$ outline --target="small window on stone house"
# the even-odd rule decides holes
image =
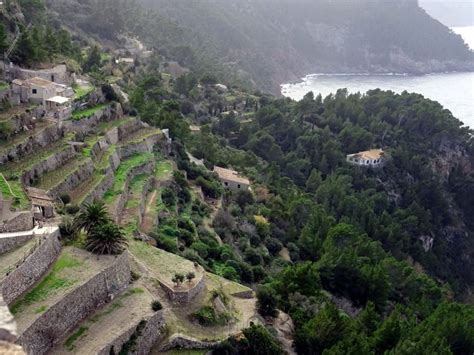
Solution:
[[[35,94],[37,94],[37,89],[32,89],[32,93]]]
[[[228,182],[224,182],[224,185],[227,186],[228,186]]]
[[[237,186],[239,190],[241,187],[241,185],[239,184]]]

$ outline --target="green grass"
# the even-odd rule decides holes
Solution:
[[[19,180],[18,179],[14,180],[8,180],[8,183],[3,174],[0,177],[0,190],[4,198],[13,200],[13,207],[17,207],[23,209],[27,209],[29,206],[29,201],[25,193]]]
[[[88,327],[81,327],[75,332],[66,340],[65,345],[65,346],[68,351],[72,351],[74,348],[74,344],[88,329]]]
[[[104,202],[107,204],[112,203],[115,197],[123,192],[128,175],[133,168],[141,165],[155,158],[152,153],[143,153],[141,154],[137,154],[131,157],[126,160],[122,161],[115,173],[115,177],[114,184],[110,190],[104,195]]]
[[[152,128],[154,129],[142,129],[132,134],[123,141],[121,145],[123,146],[142,142],[144,140],[150,137],[158,134],[161,133],[161,129]]]
[[[139,206],[141,194],[142,194],[143,188],[145,184],[148,179],[149,174],[141,174],[134,177],[133,178],[130,183],[130,192],[132,193],[126,203],[125,208],[135,208]]]
[[[52,144],[44,148],[36,150],[33,154],[29,155],[22,160],[10,162],[5,164],[3,172],[10,173],[21,174],[28,170],[33,166],[38,163],[47,159],[51,156],[64,150],[69,147],[68,142],[72,140],[75,133],[69,132],[63,139]]]
[[[80,156],[70,160],[68,162],[57,169],[49,172],[43,175],[40,180],[36,187],[41,189],[48,190],[56,186],[63,181],[70,175],[75,172],[81,163],[83,163],[85,158]]]
[[[118,309],[124,306],[123,305],[122,300],[127,297],[138,294],[142,294],[145,291],[141,288],[133,288],[128,290],[117,298],[113,303],[108,306],[101,312],[97,313],[93,316],[90,318],[90,322],[94,323],[98,322],[101,318],[113,312],[117,309]]]
[[[7,83],[2,81],[1,83],[0,81],[0,91],[2,91],[7,89],[11,86]]]
[[[22,298],[19,300],[12,306],[11,311],[13,314],[17,314],[23,307],[45,300],[52,294],[59,290],[73,285],[75,281],[60,277],[59,273],[64,269],[78,267],[84,264],[83,263],[75,259],[66,253],[63,253],[54,264],[49,274],[35,287]]]
[[[96,112],[105,108],[109,106],[108,104],[99,104],[99,105],[80,111],[74,111],[72,114],[72,119],[75,120],[79,120],[93,116]]]
[[[33,136],[37,135],[52,124],[51,122],[44,120],[40,120],[37,122],[34,130],[24,131],[11,137],[7,140],[3,141],[4,140],[0,141],[0,152],[6,151],[11,149],[18,145],[26,142]]]
[[[117,127],[118,127],[132,120],[133,118],[134,117],[126,116],[112,121],[107,122],[103,122],[99,123],[96,127],[96,129],[98,132],[111,129]]]
[[[1,176],[0,174],[0,191],[1,191],[3,196],[8,198],[9,197],[15,198],[13,197],[16,197],[12,195],[12,191],[11,191],[7,182],[2,174]]]
[[[76,87],[73,87],[75,95],[74,96],[74,100],[78,100],[82,98],[94,90],[94,87],[92,86],[83,87],[79,86],[74,86]]]
[[[114,145],[110,145],[105,152],[104,152],[99,161],[96,161],[95,164],[96,169],[100,170],[104,170],[110,165],[110,161],[109,160],[112,155],[116,150],[116,146]]]
[[[41,314],[45,312],[48,308],[46,305],[43,305],[41,306],[36,309],[35,309],[34,313],[37,314]]]
[[[162,160],[158,162],[157,163],[155,170],[155,175],[158,179],[169,176],[173,170],[173,166],[171,162],[167,160]]]

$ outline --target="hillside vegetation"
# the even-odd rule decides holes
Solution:
[[[198,71],[211,71],[227,81],[239,82],[279,94],[279,84],[298,79],[307,74],[318,72],[395,72],[424,73],[440,71],[472,70],[472,55],[459,35],[454,34],[446,27],[426,14],[414,1],[326,1],[248,0],[227,1],[147,0],[125,1],[114,0],[79,2],[75,0],[49,0],[48,4],[67,25],[108,40],[113,40],[119,33],[134,32],[150,46],[158,49],[160,53]]]

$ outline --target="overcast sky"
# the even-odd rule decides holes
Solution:
[[[419,0],[419,4],[433,17],[437,19],[446,25],[451,27],[458,26],[474,26],[474,0]]]

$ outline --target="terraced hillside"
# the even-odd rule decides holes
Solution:
[[[255,300],[250,289],[206,272],[203,268],[194,263],[135,238],[143,233],[150,233],[157,227],[159,216],[165,207],[162,197],[164,191],[173,181],[174,163],[168,156],[168,140],[159,129],[151,128],[134,117],[123,116],[121,109],[115,104],[103,106],[91,116],[81,117],[62,123],[47,120],[16,122],[16,126],[31,127],[14,133],[0,150],[3,161],[0,185],[3,195],[12,201],[12,213],[29,212],[31,204],[24,189],[29,186],[45,190],[56,202],[56,212],[67,215],[71,207],[95,200],[104,200],[113,219],[125,230],[129,241],[128,251],[118,257],[94,256],[77,246],[67,245],[62,249],[57,239],[50,247],[36,231],[0,255],[1,268],[0,285],[10,286],[16,269],[34,259],[41,267],[26,286],[9,298],[10,308],[17,322],[19,342],[29,354],[41,354],[52,351],[59,354],[107,354],[112,351],[118,353],[132,346],[145,352],[174,346],[174,342],[184,336],[198,342],[205,340],[219,341],[245,327],[255,315]],[[193,319],[193,313],[212,303],[217,292],[228,301],[230,322],[225,326],[217,325],[210,328],[197,325]],[[194,279],[177,285],[173,281],[173,275],[178,271],[184,274],[193,273]],[[151,306],[158,301],[164,309],[158,311]],[[60,199],[67,195],[70,200],[65,207]]]

